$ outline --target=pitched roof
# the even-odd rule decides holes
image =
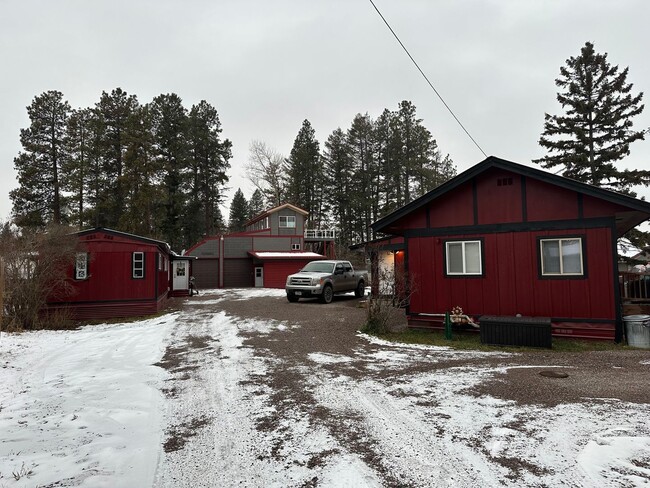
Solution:
[[[289,203],[285,203],[285,204],[269,209],[254,217],[248,221],[245,225],[247,226],[273,213],[275,213],[286,208],[290,209],[305,216],[306,217],[310,213],[302,209]]]
[[[83,236],[99,232],[101,232],[115,235],[120,236],[134,240],[148,243],[157,245],[169,253],[172,253],[171,249],[168,243],[162,241],[140,236],[124,232],[106,228],[102,227],[95,227],[97,228],[88,229],[80,231],[74,233],[72,235]]]
[[[417,209],[424,206],[469,181],[480,174],[492,168],[502,169],[564,188],[626,207],[633,211],[638,212],[634,218],[628,218],[625,223],[621,223],[622,233],[650,218],[650,202],[648,202],[615,192],[597,187],[568,178],[493,156],[489,157],[417,199],[407,204],[375,222],[371,226],[374,231],[381,232],[391,224]]]

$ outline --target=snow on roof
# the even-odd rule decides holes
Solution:
[[[248,253],[260,259],[276,258],[295,259],[321,259],[326,257],[320,254],[312,252],[290,251],[283,252],[279,251],[267,252],[254,252],[252,251]]]

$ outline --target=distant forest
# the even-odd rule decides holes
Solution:
[[[241,230],[247,220],[265,209],[287,202],[309,211],[309,228],[325,227],[338,229],[339,244],[344,245],[374,238],[369,228],[372,222],[432,189],[455,175],[456,169],[449,156],[442,155],[434,138],[417,117],[415,105],[407,101],[400,102],[396,111],[385,109],[376,119],[357,113],[348,129],[336,128],[321,147],[309,120],[303,121],[287,158],[260,141],[251,142],[246,174],[256,189],[248,199],[238,189],[231,203],[228,224],[220,211],[228,185],[232,143],[224,137],[217,110],[205,100],[187,109],[177,94],[160,95],[143,105],[137,97],[117,88],[109,93],[103,92],[94,107],[72,109],[60,91],[48,91],[36,96],[27,109],[31,125],[19,131],[22,150],[14,159],[20,185],[9,194],[13,204],[13,221],[22,228],[43,228],[49,224],[62,224],[80,228],[101,226],[167,241],[176,251],[189,247],[203,236]]]

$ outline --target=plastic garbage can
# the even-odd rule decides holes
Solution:
[[[623,318],[628,345],[634,347],[639,348],[650,349],[650,315],[630,315]]]

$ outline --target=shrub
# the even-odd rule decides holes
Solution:
[[[0,231],[0,259],[4,273],[4,289],[2,300],[2,322],[7,330],[38,329],[53,326],[60,328],[66,319],[66,313],[48,314],[46,310],[47,299],[63,299],[71,295],[73,290],[68,277],[68,272],[74,262],[77,240],[69,232],[67,228],[59,226],[51,226],[44,231],[32,230],[20,230],[6,223]]]

